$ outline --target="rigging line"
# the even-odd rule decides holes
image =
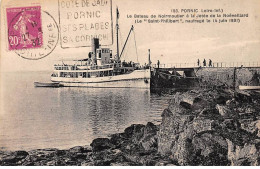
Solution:
[[[128,45],[126,45],[125,49],[122,54],[125,58],[125,60],[128,59],[128,53],[130,49],[131,51],[130,47],[131,49],[132,45],[131,48],[129,43]],[[129,36],[129,40],[127,41],[131,41],[132,40],[132,36]],[[134,60],[130,60],[132,59],[130,58],[129,57],[130,61],[132,61]],[[131,54],[131,53],[130,52],[130,54]]]
[[[115,23],[114,30],[113,30],[113,34],[116,35],[116,29],[117,29],[117,25]],[[121,32],[120,29],[118,29],[121,37]],[[114,55],[115,58],[117,55]],[[121,42],[121,46],[122,46],[122,42]],[[122,41],[122,38],[121,38],[121,41]],[[113,37],[114,38],[114,36]],[[120,42],[119,43],[120,43]],[[120,45],[120,44],[119,45]]]
[[[119,42],[122,48],[123,44],[121,43],[123,42],[122,37],[122,35],[120,27],[119,27],[118,31],[119,29],[119,35],[117,36],[120,36],[120,42]],[[118,20],[118,25],[120,25],[119,21]]]
[[[122,41],[123,43],[121,31],[119,28],[120,40],[120,45],[123,46]]]
[[[113,31],[113,35],[116,35],[116,26],[115,24]],[[111,37],[114,38],[114,37],[115,36]]]
[[[120,45],[123,46],[122,41],[123,43],[121,32],[119,28],[120,41]]]
[[[121,58],[125,58],[123,59],[126,60],[128,59],[127,54],[128,46],[126,46],[122,54]]]
[[[113,32],[113,35],[116,35],[116,24],[115,24]],[[117,55],[113,54],[115,60],[116,57],[116,56]],[[116,36],[111,37],[114,39],[115,37]],[[115,43],[113,42],[115,44],[116,44],[116,40],[115,39]],[[114,41],[114,40],[113,39],[113,41]],[[113,51],[113,53],[114,53],[114,52]]]
[[[128,55],[127,54],[129,50],[130,46],[129,48],[130,45],[127,45],[123,53],[126,61],[127,58],[128,60]],[[130,38],[131,38],[131,37],[130,36]]]
[[[134,36],[135,48],[136,49],[137,61],[139,63],[138,55],[137,48],[135,35],[135,31],[133,29]]]

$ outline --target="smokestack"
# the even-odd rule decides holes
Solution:
[[[97,56],[96,51],[99,47],[99,39],[97,38],[93,38],[92,41],[92,51],[94,56],[95,57],[91,59],[93,60],[96,65],[97,63]]]
[[[92,51],[95,55],[96,53],[96,49],[100,48],[99,47],[99,39],[97,38],[93,38],[92,41]]]

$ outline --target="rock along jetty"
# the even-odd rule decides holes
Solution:
[[[90,146],[79,146],[71,148],[67,150],[49,149],[40,149],[29,151],[14,151],[16,152],[4,151],[0,151],[0,165],[66,165],[105,166],[126,166],[145,165],[149,166],[190,165],[254,165],[258,166],[260,163],[260,93],[236,91],[228,89],[202,90],[203,89],[184,92],[177,92],[172,98],[168,108],[162,113],[162,120],[161,124],[157,126],[149,122],[145,125],[139,124],[134,124],[124,130],[124,132],[111,135],[109,138],[100,138],[94,139]]]

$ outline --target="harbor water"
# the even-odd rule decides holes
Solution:
[[[149,89],[119,88],[80,88],[76,87],[50,88],[36,88],[33,83],[36,81],[44,82],[49,81],[51,72],[10,72],[1,74],[1,101],[0,122],[0,150],[27,150],[43,148],[55,148],[64,149],[80,145],[87,145],[91,143],[94,138],[105,137],[114,133],[123,132],[125,128],[133,124],[145,124],[150,121],[156,124],[160,124],[162,111],[167,107],[170,97],[169,93],[160,95],[151,93]]]

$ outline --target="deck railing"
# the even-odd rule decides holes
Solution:
[[[96,66],[98,65],[90,67],[91,70],[102,69],[106,69],[115,67],[114,66],[114,64],[106,64],[108,65]]]
[[[105,69],[112,68],[116,65],[114,64],[107,64],[105,65],[99,66],[95,65],[97,66],[83,65],[54,65],[54,69],[57,70],[82,70],[80,69],[90,70]],[[119,67],[121,66],[120,64]]]
[[[260,67],[260,62],[213,62],[211,66],[208,64],[205,66],[203,66],[203,64],[198,65],[198,63],[175,63],[159,64],[159,68],[187,68],[202,67],[216,67],[220,68],[222,67],[226,68],[233,67]],[[154,68],[158,68],[158,64],[153,64],[152,67]]]

